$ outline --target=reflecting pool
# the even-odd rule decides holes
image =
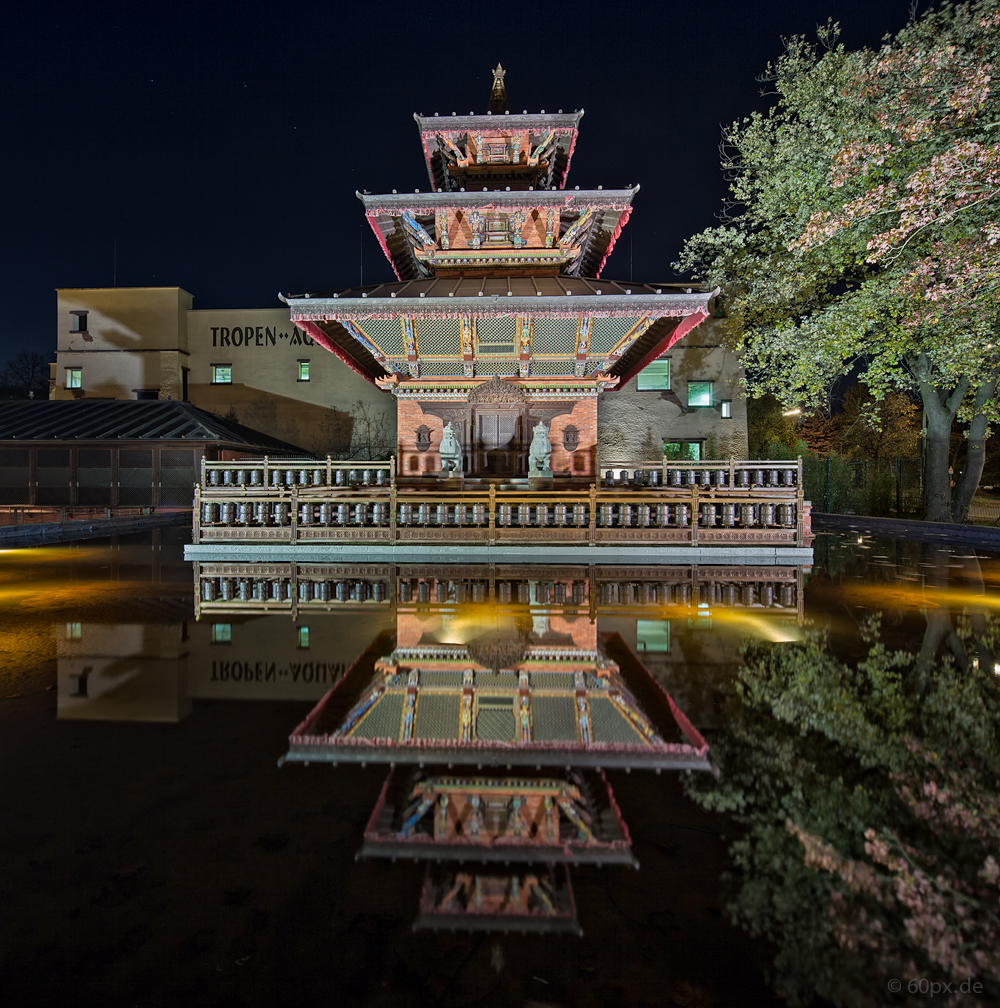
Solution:
[[[995,627],[1000,559],[957,549],[844,535],[820,535],[812,567],[312,564],[193,564],[183,561],[184,529],[0,553],[0,743],[5,754],[1,942],[6,1003],[32,1005],[63,998],[76,1005],[466,1005],[761,1005],[822,999],[851,1004],[989,1003],[998,996],[998,733],[1000,645]]]

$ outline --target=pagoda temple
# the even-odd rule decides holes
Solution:
[[[293,323],[353,370],[397,398],[398,478],[447,475],[492,481],[595,479],[598,467],[598,397],[625,384],[664,355],[713,312],[716,293],[669,285],[601,280],[601,272],[627,222],[639,187],[568,189],[567,181],[583,111],[513,115],[507,107],[503,68],[497,66],[487,114],[415,116],[430,184],[428,191],[380,194],[358,193],[367,218],[396,275],[396,281],[321,295],[287,297]],[[660,386],[672,410],[690,411],[670,390],[669,380]]]

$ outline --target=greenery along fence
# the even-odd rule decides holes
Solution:
[[[922,461],[920,457],[892,457],[876,460],[847,458],[831,453],[825,455],[809,451],[801,441],[793,451],[775,440],[768,444],[766,455],[771,459],[802,457],[804,497],[811,500],[814,513],[861,514],[885,517],[920,517],[922,513]],[[970,517],[977,522],[981,519]]]

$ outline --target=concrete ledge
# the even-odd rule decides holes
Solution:
[[[500,563],[691,564],[738,564],[789,565],[812,564],[814,550],[810,547],[780,546],[743,546],[732,544],[713,546],[644,545],[640,546],[541,545],[528,547],[500,546],[393,545],[389,544],[336,545],[290,544],[259,545],[203,543],[185,546],[184,559],[195,561],[256,562],[364,562],[383,561],[405,563]]]
[[[812,512],[812,530],[851,531],[891,538],[899,538],[948,545],[976,546],[988,549],[1000,550],[1000,528],[855,515],[827,514]]]
[[[119,535],[173,526],[191,525],[191,512],[171,512],[133,517],[102,518],[8,526],[0,526],[0,547],[29,546]]]

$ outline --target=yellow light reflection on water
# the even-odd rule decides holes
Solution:
[[[1000,594],[905,584],[843,584],[840,592],[849,604],[861,605],[870,608],[898,608],[921,609],[930,607],[960,610],[965,607],[1000,609]]]
[[[722,609],[714,608],[712,612],[712,619],[717,623],[725,624],[735,629],[743,631],[762,640],[774,643],[794,642],[801,639],[801,632],[798,625],[787,620],[774,619],[775,614],[764,615],[752,611],[736,609]]]

